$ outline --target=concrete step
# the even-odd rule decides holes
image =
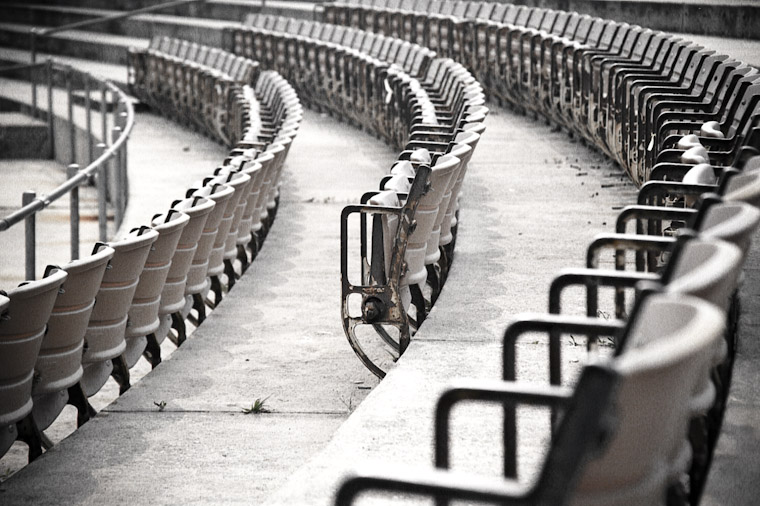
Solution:
[[[54,34],[38,40],[38,50],[56,55],[63,55],[121,65],[126,65],[127,59],[127,48],[132,47],[147,47],[149,43],[148,38],[140,38],[85,31],[73,30]],[[2,22],[0,26],[0,46],[28,50],[30,46],[30,31],[33,25]]]
[[[42,121],[18,112],[0,112],[0,159],[46,159],[50,153],[50,144],[48,124]]]

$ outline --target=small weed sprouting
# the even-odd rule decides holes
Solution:
[[[272,411],[264,406],[269,397],[268,395],[265,399],[257,398],[249,409],[245,407],[240,411],[244,414],[252,414],[269,413]]]
[[[154,400],[154,405],[158,407],[158,411],[161,412],[164,410],[167,404],[165,400],[164,402],[163,400],[159,402],[155,402]]]

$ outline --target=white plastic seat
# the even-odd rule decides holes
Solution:
[[[250,233],[257,235],[261,232],[266,222],[268,216],[266,212],[266,199],[268,190],[272,183],[274,168],[276,161],[275,153],[269,150],[273,146],[270,146],[267,151],[260,153],[256,158],[256,162],[262,166],[257,187],[257,193],[251,214],[251,220]]]
[[[185,296],[191,296],[200,294],[208,288],[207,274],[210,257],[221,221],[224,217],[227,202],[234,194],[234,188],[221,184],[214,184],[191,189],[188,193],[188,197],[200,196],[211,200],[216,204],[210,212],[205,224],[190,268],[187,275],[187,282],[185,286]]]
[[[648,297],[631,326],[631,348],[621,355],[589,366],[590,371],[600,367],[614,372],[616,384],[610,400],[600,406],[589,402],[580,409],[569,402],[580,398],[578,391],[572,398],[566,388],[525,385],[518,382],[484,381],[463,381],[445,391],[437,406],[436,427],[448,426],[448,419],[456,404],[465,401],[504,403],[505,408],[522,402],[550,406],[565,405],[568,413],[561,420],[542,469],[531,483],[511,478],[480,477],[449,470],[370,470],[349,478],[340,488],[336,505],[347,506],[362,491],[380,490],[439,498],[473,500],[488,498],[489,503],[522,505],[563,503],[588,506],[665,506],[672,472],[669,467],[671,450],[685,440],[690,416],[688,393],[708,374],[712,351],[724,332],[725,314],[713,305],[693,297],[659,294]],[[593,411],[597,437],[588,437],[589,410]],[[505,438],[503,451],[516,455],[515,439]],[[577,440],[590,441],[583,451],[579,451]],[[529,316],[516,323],[521,328],[532,320]],[[589,386],[588,375],[581,374],[582,386]],[[573,329],[583,325],[580,320],[573,320]],[[572,472],[578,480],[567,478]]]
[[[242,170],[252,178],[249,195],[246,200],[246,204],[238,227],[238,232],[236,241],[236,245],[240,247],[244,247],[250,243],[254,220],[254,215],[259,197],[264,176],[266,171],[263,164],[257,159],[245,164]]]
[[[47,329],[35,366],[35,373],[37,380],[32,387],[34,421],[40,430],[46,429],[56,418],[69,400],[68,389],[77,384],[83,374],[82,357],[84,338],[95,302],[96,295],[100,287],[107,266],[114,253],[112,248],[105,246],[86,258],[73,261],[62,267],[68,275],[57,297],[49,319]]]
[[[147,342],[147,335],[155,332],[160,326],[159,312],[161,296],[171,265],[172,259],[174,255],[183,230],[190,220],[189,216],[172,208],[168,213],[154,216],[151,222],[152,229],[158,233],[158,237],[151,246],[145,265],[140,277],[128,314],[128,320],[125,334],[126,344],[124,358],[128,367],[134,366],[144,352]]]
[[[416,229],[410,234],[406,251],[406,258],[408,270],[401,281],[401,286],[423,284],[428,276],[425,267],[425,255],[429,238],[435,224],[436,217],[440,203],[447,189],[451,178],[460,164],[460,160],[456,157],[451,155],[444,155],[438,159],[432,169],[429,182],[431,187],[426,194],[422,197],[415,213]]]
[[[159,311],[160,326],[154,333],[155,344],[160,345],[168,334],[172,325],[172,314],[178,313],[185,307],[185,287],[189,271],[208,217],[215,205],[214,201],[200,196],[196,196],[174,202],[171,208],[186,214],[189,218],[188,224],[182,229],[179,241],[171,262],[161,295]],[[160,357],[148,357],[152,361]],[[153,348],[151,353],[156,353],[157,349]],[[180,338],[184,339],[184,332]]]
[[[223,184],[233,188],[233,195],[226,200],[224,213],[218,229],[217,235],[209,259],[209,265],[207,275],[211,277],[220,277],[224,272],[224,257],[228,240],[231,234],[234,241],[238,235],[235,226],[235,217],[242,217],[243,208],[238,209],[242,197],[250,192],[251,177],[246,174],[238,172],[230,172],[230,173],[213,177],[207,184]]]
[[[720,239],[737,245],[742,251],[745,256],[751,243],[752,237],[760,222],[760,210],[750,205],[740,201],[727,201],[712,206],[707,210],[699,231],[703,237]]]
[[[478,123],[458,134],[455,138],[455,142],[467,144],[472,148],[466,160],[464,160],[460,169],[457,174],[457,178],[451,191],[451,195],[441,226],[441,232],[439,240],[439,246],[446,246],[452,243],[454,238],[452,231],[456,224],[456,212],[458,208],[458,201],[466,172],[468,168],[470,159],[480,139],[480,137],[485,128],[482,123]]]
[[[618,369],[625,377],[616,398],[618,422],[611,440],[605,447],[603,454],[591,461],[585,469],[571,504],[595,505],[666,504],[666,490],[674,470],[669,468],[674,448],[680,448],[686,440],[688,424],[692,414],[690,394],[708,377],[715,350],[722,338],[725,326],[725,314],[713,305],[693,297],[678,295],[654,295],[644,302],[640,316],[633,321],[628,348],[618,359]]]
[[[126,348],[125,333],[131,303],[152,244],[158,238],[158,233],[146,227],[142,227],[129,233],[124,239],[107,244],[115,250],[107,268],[98,292],[85,337],[85,349],[82,361],[84,371],[80,381],[85,395],[90,397],[99,391],[113,370],[112,360],[120,357]],[[129,373],[121,370],[122,375]]]
[[[33,408],[32,391],[34,376],[34,368],[47,326],[47,322],[56,300],[60,288],[66,279],[67,272],[57,269],[48,270],[48,276],[38,281],[25,282],[8,292],[4,309],[0,314],[0,456],[4,455],[18,436],[16,424],[30,414]],[[34,457],[30,445],[30,459]]]
[[[463,143],[454,145],[448,154],[457,158],[461,161],[456,168],[446,187],[444,194],[441,199],[432,230],[427,245],[425,260],[425,265],[432,265],[439,261],[441,255],[439,247],[441,232],[441,228],[447,212],[459,174],[471,157],[472,147]]]

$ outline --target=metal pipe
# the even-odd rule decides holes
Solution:
[[[26,280],[35,280],[36,250],[36,214],[34,213],[25,218],[25,274]],[[32,203],[36,198],[36,191],[25,191],[22,195],[22,206],[26,206]]]
[[[53,62],[51,58],[46,58],[46,77],[48,94],[47,92],[48,129],[49,149],[49,154],[48,158],[52,160],[55,158],[55,144],[54,127],[53,100]]]
[[[80,228],[79,201],[79,187],[77,186],[70,191],[70,243],[71,261],[79,259]],[[79,171],[79,166],[76,164],[70,164],[67,168],[67,178],[71,179],[75,177]]]
[[[70,150],[71,150],[69,163],[76,163],[77,159],[76,146],[76,127],[74,121],[73,110],[72,69],[71,67],[67,67],[65,75],[67,96],[68,118],[69,140]]]
[[[37,29],[33,27],[30,31],[30,44],[31,62],[33,65],[36,63],[37,51]],[[36,84],[32,77],[32,71],[30,66],[30,80],[32,84],[32,105],[33,115],[35,118],[38,117],[37,90]]]
[[[121,149],[118,149],[115,153],[114,167],[115,201],[113,202],[114,208],[114,214],[115,228],[118,229],[122,222],[123,218],[123,213],[125,208],[123,196],[124,186],[124,173],[122,165]],[[118,139],[121,132],[121,127],[115,126],[112,131],[112,138]]]
[[[107,218],[106,195],[106,174],[108,166],[108,163],[102,163],[98,166],[97,173],[97,189],[98,211],[99,235],[99,239],[102,243],[107,241]],[[98,143],[97,148],[105,154],[108,148],[105,143]]]
[[[107,87],[105,82],[101,82],[101,140],[104,144],[107,139],[107,109],[108,105],[107,96]]]
[[[101,82],[103,96],[108,89],[113,93],[121,96],[127,108],[127,123],[122,135],[112,146],[100,154],[97,159],[83,169],[73,178],[69,179],[49,193],[44,200],[40,199],[34,199],[27,205],[0,219],[0,232],[7,230],[14,225],[22,221],[32,214],[42,210],[50,204],[68,193],[74,188],[86,182],[90,176],[96,173],[100,166],[108,161],[116,150],[126,145],[127,140],[134,125],[134,110],[131,105],[125,102],[126,98],[123,93],[111,83]],[[105,125],[103,139],[107,141],[107,130]],[[105,124],[105,117],[103,123]]]
[[[92,132],[92,111],[91,96],[90,75],[86,73],[84,75],[84,86],[85,104],[86,122],[88,153],[88,164],[92,163],[94,143]]]

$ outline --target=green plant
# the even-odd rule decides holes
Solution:
[[[165,408],[167,404],[166,401],[161,400],[160,402],[153,402],[155,406],[157,406],[159,411],[163,411]]]
[[[257,398],[251,406],[250,408],[245,408],[247,407],[242,408],[242,414],[252,414],[269,413],[272,411],[265,407],[265,402],[268,400],[270,396],[268,396],[263,399]]]

